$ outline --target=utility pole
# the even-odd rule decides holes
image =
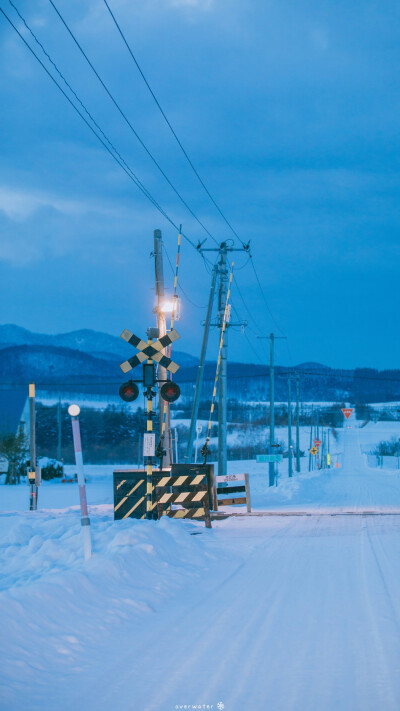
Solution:
[[[313,446],[313,421],[314,417],[313,406],[312,404],[311,413],[311,417],[310,438],[310,442],[309,447],[310,451]],[[309,450],[309,473],[313,468],[312,464],[313,462],[312,456],[313,458],[313,456]]]
[[[30,382],[29,387],[30,424],[30,470],[29,474],[30,490],[30,510],[37,510],[37,501],[38,495],[37,476],[36,453],[36,428],[35,405],[35,384]]]
[[[292,428],[292,423],[291,416],[292,418],[291,407],[291,379],[292,375],[291,371],[286,373],[280,373],[281,377],[287,377],[288,399],[288,476],[291,478],[293,475],[293,461],[292,438],[291,434]]]
[[[208,322],[208,326],[217,326],[223,341],[219,368],[218,387],[218,475],[227,475],[227,371],[228,349],[228,336],[227,331],[229,326],[238,326],[247,325],[246,322],[232,324],[224,321],[225,306],[228,289],[228,272],[227,259],[228,253],[237,252],[249,252],[250,244],[235,249],[228,241],[220,243],[219,247],[213,248],[203,248],[200,243],[197,250],[202,254],[206,252],[217,252],[219,257],[215,267],[219,282],[217,320],[215,324]],[[193,407],[188,446],[185,458],[191,458],[197,415],[194,408],[199,406],[200,392],[196,384],[195,401]],[[209,307],[211,317],[213,294],[213,288],[214,270],[211,284]],[[208,335],[205,330],[203,341],[204,349],[204,364]],[[198,382],[202,380],[202,373],[199,365]]]
[[[289,374],[288,379],[288,474],[291,478],[293,474],[292,457],[292,453],[291,432],[291,377]]]
[[[157,304],[154,310],[157,318],[157,327],[159,331],[159,337],[163,337],[167,333],[166,322],[166,315],[163,310],[164,302],[164,278],[163,265],[162,242],[162,235],[161,230],[157,229],[154,232],[154,247],[155,269],[155,287],[157,300]],[[160,382],[158,386],[159,404],[159,418],[160,440],[162,436],[164,414],[163,409],[166,408],[165,429],[165,436],[162,445],[165,450],[164,461],[166,467],[171,466],[173,460],[171,431],[170,420],[170,411],[168,403],[163,404],[160,395],[160,389],[161,385]],[[167,380],[167,370],[159,364],[158,369],[158,376],[159,380]],[[166,349],[162,352],[167,355]]]
[[[197,373],[197,377],[194,397],[186,453],[184,458],[186,462],[191,461],[193,445],[197,424],[198,415],[204,374],[204,368],[209,335],[212,312],[215,294],[216,281],[218,272],[218,265],[216,264],[213,269],[208,305],[204,329],[200,360]],[[197,455],[197,446],[196,448],[196,457]]]
[[[228,338],[228,331],[226,327],[223,340],[219,370],[218,413],[218,476],[227,476],[227,360]],[[228,285],[227,253],[225,249],[220,251],[219,264],[219,284],[218,307],[218,327],[221,334],[224,320],[225,309]]]
[[[330,427],[328,427],[328,437],[327,448],[327,452],[328,458],[327,456],[328,462],[328,467],[330,468],[331,465],[330,460]]]
[[[287,338],[285,337],[277,337],[272,333],[268,336],[258,336],[258,338],[270,340],[270,402],[269,435],[269,453],[273,455],[275,446],[275,437],[274,433],[275,427],[275,414],[274,410],[275,400],[275,375],[274,352],[275,338]],[[275,462],[269,462],[269,487],[274,486],[275,482]]]
[[[59,398],[57,408],[57,459],[59,463],[61,460],[61,395],[59,395]]]
[[[298,372],[295,373],[296,393],[296,470],[299,474],[300,470],[300,446],[299,423],[299,379],[300,377]]]
[[[274,387],[275,383],[274,360],[274,335],[272,332],[270,335],[270,452],[272,455],[272,450],[275,443],[274,428],[275,430],[275,421],[274,406],[275,398]],[[275,462],[269,462],[269,486],[273,486],[275,482]]]

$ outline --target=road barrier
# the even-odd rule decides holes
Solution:
[[[207,474],[205,471],[199,473],[194,475],[188,474],[173,476],[175,467],[181,465],[172,465],[171,476],[164,476],[155,484],[157,511],[158,519],[164,514],[171,518],[176,518],[195,519],[199,520],[204,518],[206,527],[211,529],[211,523]],[[178,505],[182,507],[177,509],[169,507]]]
[[[186,465],[176,464],[170,469],[166,469],[162,471],[156,470],[152,472],[152,510],[154,518],[158,518],[162,515],[167,515],[172,518],[187,518],[200,519],[205,518],[207,528],[210,520],[210,509],[217,509],[213,471],[213,465],[204,465],[190,464]],[[114,470],[113,475],[114,505],[114,520],[120,520],[126,518],[146,519],[147,474],[146,470]],[[172,505],[182,507],[172,509]]]
[[[251,512],[251,505],[249,479],[249,475],[245,473],[243,474],[233,474],[222,476],[217,476],[216,478],[217,490],[217,505],[241,505],[246,504],[247,508],[247,512]]]
[[[147,470],[114,470],[113,475],[114,505],[114,519],[119,520],[129,518],[146,519]],[[152,481],[153,491],[159,480],[167,475],[171,472],[167,469],[163,471],[153,471],[152,476]],[[153,502],[153,511],[157,505]]]

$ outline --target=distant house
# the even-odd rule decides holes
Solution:
[[[0,436],[11,434],[18,434],[21,428],[25,434],[29,434],[29,413],[28,388],[22,389],[0,389]]]

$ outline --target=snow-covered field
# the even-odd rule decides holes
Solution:
[[[89,472],[88,492],[94,553],[90,561],[83,562],[76,484],[45,483],[40,489],[38,512],[27,512],[27,487],[1,487],[0,544],[2,549],[1,598],[0,708],[9,711],[95,711],[165,711],[208,707],[218,711],[338,711],[398,711],[400,704],[400,472],[369,468],[361,447],[382,440],[380,423],[360,429],[351,421],[352,428],[342,430],[336,449],[343,452],[341,468],[295,475],[290,481],[282,470],[278,487],[268,488],[266,466],[248,462],[230,462],[230,471],[250,471],[254,514],[234,517],[214,523],[211,531],[191,521],[113,521],[111,477]]]

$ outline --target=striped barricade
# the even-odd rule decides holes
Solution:
[[[156,492],[157,512],[159,519],[162,515],[166,515],[171,518],[200,519],[204,518],[206,527],[211,529],[211,524],[208,487],[206,473],[195,475],[165,476],[160,478],[156,484]],[[182,508],[169,508],[177,505]]]
[[[246,473],[242,474],[233,474],[216,477],[217,489],[217,499],[218,505],[241,505],[246,504],[247,508],[247,512],[251,512],[251,505],[249,481],[249,475]]]
[[[115,470],[113,474],[114,504],[114,519],[118,520],[130,517],[131,518],[146,519],[146,490],[147,486],[146,471],[142,470]],[[164,477],[170,473],[166,470],[161,472],[155,471],[152,476],[153,488]],[[153,508],[156,508],[157,503],[153,494]]]

